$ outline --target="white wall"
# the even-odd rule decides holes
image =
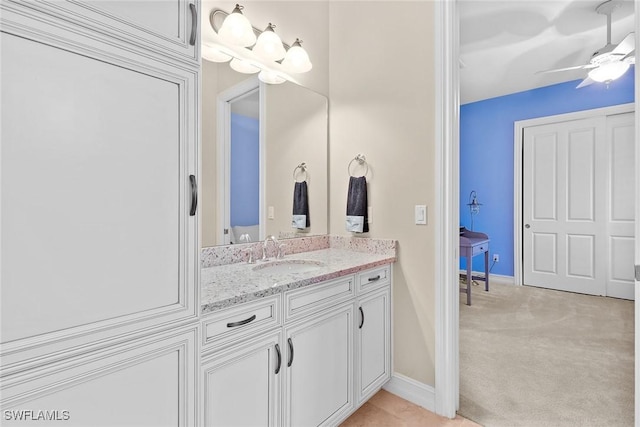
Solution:
[[[425,204],[434,208],[434,124],[435,114],[434,67],[433,2],[371,2],[331,2],[329,18],[330,180],[330,233],[345,235],[345,213],[348,178],[347,165],[357,153],[365,154],[370,167],[369,184],[369,203],[373,210],[369,237],[392,238],[399,241],[399,258],[394,271],[394,328],[395,340],[394,357],[395,371],[426,384],[434,385],[435,330],[434,227],[414,224],[414,204]],[[429,223],[434,223],[435,209],[430,209]]]

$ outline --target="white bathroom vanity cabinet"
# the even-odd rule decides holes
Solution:
[[[391,368],[390,275],[391,266],[387,265],[297,289],[289,290],[268,299],[245,303],[213,314],[203,320],[204,341],[202,363],[205,426],[255,425],[276,426],[303,426],[336,425],[379,390],[390,377]],[[220,343],[208,335],[207,331],[222,331]],[[230,325],[225,332],[223,325]]]

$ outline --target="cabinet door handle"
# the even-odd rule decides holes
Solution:
[[[249,323],[256,319],[256,315],[255,314],[250,317],[246,319],[239,321],[227,323],[227,327],[230,328],[241,326]]]
[[[197,27],[198,21],[197,10],[195,4],[191,3],[189,5],[191,13],[192,18],[191,33],[189,41],[190,46],[194,46],[196,41],[197,33]]]
[[[289,352],[289,359],[287,365],[287,367],[291,367],[293,360],[294,356],[294,352],[293,343],[291,338],[288,338]]]
[[[196,178],[193,174],[189,176],[191,187],[191,201],[190,216],[195,216],[196,212],[197,204],[197,185]]]
[[[359,329],[362,329],[365,320],[364,313],[362,306],[360,306],[359,309],[361,316],[361,322],[359,326]]]
[[[380,275],[376,275],[378,276],[368,278],[368,281],[371,282],[379,280],[381,277]]]
[[[277,358],[277,367],[275,371],[275,374],[278,374],[280,370],[281,366],[281,362],[282,362],[281,358],[281,354],[279,344],[277,344],[276,342],[275,347]]]

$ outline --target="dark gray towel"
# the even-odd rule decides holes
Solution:
[[[310,227],[309,204],[307,182],[303,181],[304,182],[295,182],[293,200],[293,212],[292,227],[302,229]]]
[[[368,219],[367,186],[366,177],[362,176],[363,177],[350,177],[347,201],[347,210],[346,227],[347,231],[358,232],[369,232]]]

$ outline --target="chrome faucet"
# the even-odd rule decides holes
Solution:
[[[262,261],[266,261],[270,258],[267,257],[267,248],[269,241],[272,241],[277,250],[279,250],[278,241],[276,237],[272,235],[268,235],[270,236],[267,236],[263,244],[263,254],[261,260]]]
[[[250,247],[243,250],[245,251],[243,252],[247,253],[247,263],[250,264],[254,264],[255,262],[253,249]]]

